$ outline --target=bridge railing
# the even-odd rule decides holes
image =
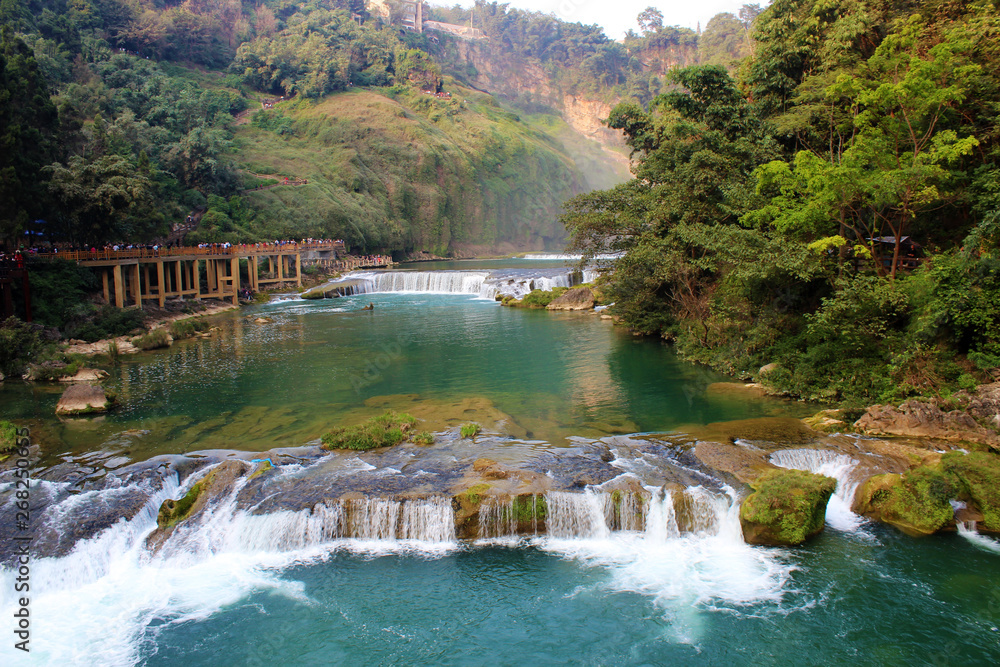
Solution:
[[[217,246],[201,247],[162,247],[157,249],[145,248],[121,249],[117,250],[99,249],[84,251],[73,251],[32,254],[31,258],[52,259],[64,259],[72,261],[113,261],[139,259],[152,259],[187,256],[225,257],[292,253],[307,250],[322,250],[343,251],[344,243],[286,243],[282,244],[238,244],[226,248]]]

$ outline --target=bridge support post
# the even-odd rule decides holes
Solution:
[[[164,264],[162,259],[156,262],[158,290],[158,303],[161,310],[165,305],[166,292]]]
[[[109,281],[108,270],[101,270],[102,277],[103,299],[106,304],[110,304]]]
[[[230,262],[231,271],[232,277],[231,284],[233,292],[232,301],[233,305],[239,305],[240,277],[239,257],[233,257]]]
[[[116,308],[124,308],[124,278],[121,265],[115,265],[113,268],[113,276]]]
[[[296,267],[297,284],[300,288],[302,285],[302,274],[301,253],[297,252],[295,255]]]
[[[136,307],[141,307],[142,303],[142,297],[141,280],[140,278],[141,272],[139,263],[137,262],[133,267],[132,275],[133,289],[133,296]]]

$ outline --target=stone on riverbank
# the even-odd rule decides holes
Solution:
[[[56,415],[69,416],[103,413],[110,407],[111,403],[102,388],[86,384],[74,384],[66,389],[59,400],[56,409]]]
[[[934,438],[943,440],[973,442],[1000,448],[1000,433],[996,427],[988,428],[982,424],[977,419],[990,424],[1000,423],[1000,382],[982,387],[974,394],[957,395],[952,399],[965,409],[944,410],[935,402],[916,400],[908,400],[897,407],[888,405],[876,405],[869,407],[865,414],[855,422],[854,427],[860,432],[871,435],[891,435]]]
[[[594,293],[587,287],[572,288],[550,302],[546,308],[549,310],[564,310],[568,311],[585,310],[592,310],[595,303]]]
[[[765,472],[751,484],[754,491],[743,503],[740,509],[740,518],[745,541],[751,544],[774,546],[792,546],[800,544],[822,531],[824,525],[826,506],[836,487],[836,481],[829,477],[799,470],[778,469]]]

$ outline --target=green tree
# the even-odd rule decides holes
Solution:
[[[29,221],[44,215],[46,198],[45,175],[41,169],[55,157],[59,125],[56,107],[50,100],[48,87],[39,69],[33,53],[5,24],[0,31],[0,201],[4,202],[0,210],[0,242],[14,246],[23,233]]]

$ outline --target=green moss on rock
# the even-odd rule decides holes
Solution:
[[[407,439],[407,435],[416,424],[416,419],[407,413],[400,414],[390,410],[380,416],[372,418],[356,426],[335,428],[321,437],[324,448],[329,449],[349,449],[363,451],[378,448],[398,445]]]
[[[740,510],[740,517],[745,540],[749,543],[776,546],[798,545],[822,531],[825,519],[826,506],[836,487],[836,481],[825,476],[797,470],[776,469],[765,472],[751,485],[754,491],[743,503]]]
[[[953,476],[961,498],[974,504],[984,516],[984,528],[993,531],[1000,531],[1000,456],[991,453],[979,452],[967,454],[960,452],[952,452],[942,456],[942,469]]]
[[[922,466],[902,475],[890,474],[871,477],[864,484],[858,494],[859,502],[859,512],[868,517],[894,526],[912,536],[930,535],[943,527],[953,518],[953,510],[948,500],[956,496],[955,478],[939,466]]]
[[[0,453],[4,453],[15,450],[18,436],[18,429],[13,423],[4,420],[0,420]]]
[[[190,516],[194,506],[201,494],[211,483],[214,473],[210,474],[192,486],[190,490],[179,500],[167,499],[162,503],[157,516],[157,524],[160,529],[167,529]]]

